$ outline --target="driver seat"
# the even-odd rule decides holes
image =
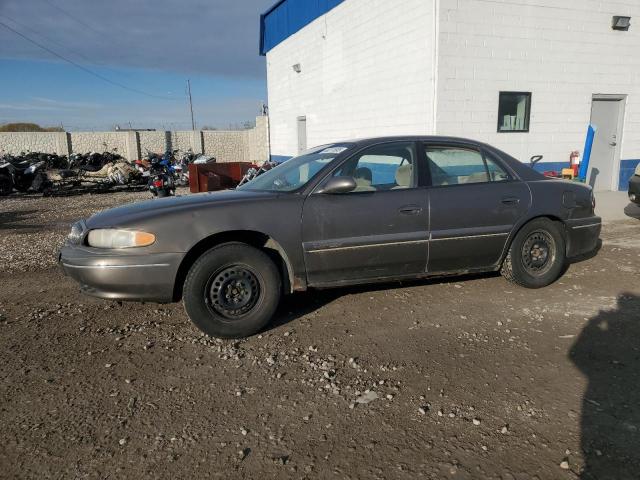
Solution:
[[[399,189],[406,189],[411,187],[413,172],[413,168],[412,164],[408,163],[398,167],[395,174],[395,179],[397,186],[393,187],[392,190]]]

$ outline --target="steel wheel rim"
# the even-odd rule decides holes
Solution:
[[[218,315],[231,320],[239,319],[251,312],[258,302],[261,292],[260,284],[254,272],[246,266],[238,265],[225,266],[213,274],[210,278],[205,289],[205,300],[209,309]]]
[[[534,276],[541,276],[547,273],[553,266],[556,256],[556,245],[554,239],[546,231],[535,231],[529,235],[523,244],[521,257],[523,266],[528,273]]]

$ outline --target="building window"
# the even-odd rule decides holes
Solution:
[[[497,132],[528,132],[529,130],[531,103],[531,92],[500,92],[499,97],[498,125]]]

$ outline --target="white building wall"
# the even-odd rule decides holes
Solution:
[[[544,161],[568,162],[571,150],[583,150],[593,94],[628,94],[621,153],[622,159],[640,159],[640,18],[640,0],[440,0],[438,104],[436,129],[438,134],[470,137],[487,142],[526,162],[534,154],[544,154]],[[497,133],[498,109],[498,96],[500,91],[532,91],[530,133]],[[632,16],[632,26],[628,32],[612,31],[611,24],[613,15]]]
[[[305,116],[307,125],[307,143],[309,147],[333,141],[371,136],[402,134],[427,134],[433,131],[434,61],[434,0],[404,0],[400,2],[384,0],[348,0],[293,35],[267,53],[268,89],[269,93],[271,154],[275,156],[291,156],[298,153],[297,117]],[[301,73],[296,73],[292,67],[300,63]]]

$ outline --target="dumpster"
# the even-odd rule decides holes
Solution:
[[[250,168],[256,166],[250,162],[229,162],[225,163],[195,164],[189,164],[189,184],[191,193],[214,191],[235,188],[239,183]]]

